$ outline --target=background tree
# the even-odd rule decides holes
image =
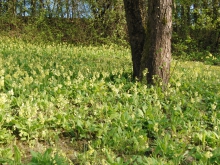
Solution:
[[[173,25],[174,34],[172,39],[173,43],[173,51],[175,55],[182,55],[186,52],[190,57],[194,56],[195,52],[204,52],[205,55],[207,51],[213,53],[219,53],[219,26],[220,18],[219,20],[220,6],[220,0],[198,0],[200,1],[194,0],[190,1],[186,0],[175,0],[175,5]]]
[[[87,2],[91,11],[91,15],[93,19],[92,24],[91,24],[95,30],[94,33],[98,34],[97,35],[97,39],[100,38],[109,38],[114,36],[115,37],[119,38],[123,37],[126,33],[124,29],[125,25],[124,17],[123,2],[122,0],[116,0],[112,1],[106,0],[88,0],[85,2]]]

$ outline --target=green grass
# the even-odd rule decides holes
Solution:
[[[52,164],[62,164],[109,164],[113,165],[140,164],[200,164],[220,164],[220,67],[208,65],[197,62],[189,62],[173,61],[171,71],[172,75],[168,89],[163,93],[159,87],[153,87],[131,81],[131,68],[130,51],[125,48],[115,46],[85,47],[78,47],[70,45],[35,45],[4,37],[0,39],[0,163],[11,164]]]

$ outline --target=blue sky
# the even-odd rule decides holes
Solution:
[[[81,1],[79,1],[77,8],[77,13],[72,17],[79,17],[83,18],[84,17],[86,18],[91,17],[91,11],[89,7],[89,4],[85,2]],[[53,2],[55,1],[53,0],[45,0],[45,4],[46,4],[45,8],[47,8],[47,6],[49,6],[51,11],[56,10],[57,6],[57,4]],[[29,12],[31,11],[31,7],[30,3],[26,3],[25,5],[25,9],[26,11],[22,13],[23,17],[25,14],[25,16],[29,16]],[[67,17],[66,8],[65,4],[63,7],[64,14],[65,12],[64,17]],[[69,14],[71,18],[72,16],[72,8],[73,7],[69,6]],[[19,14],[20,12],[20,10],[19,6],[16,10],[16,13]],[[18,3],[22,3],[22,5],[24,5],[23,0],[19,0],[21,1],[18,1]]]

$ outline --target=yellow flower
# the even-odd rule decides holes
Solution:
[[[1,94],[0,95],[0,105],[4,105],[7,101],[7,95],[3,93]]]
[[[205,153],[205,157],[208,158],[210,158],[214,155],[209,151]]]
[[[4,78],[3,75],[0,79],[0,89],[4,87]]]
[[[159,123],[155,123],[154,127],[153,128],[155,132],[158,132],[159,131],[158,124]]]
[[[3,69],[1,70],[0,71],[0,76],[3,76],[5,72],[5,70]]]
[[[176,84],[177,87],[180,87],[181,85],[180,81],[179,83],[178,81]]]
[[[216,103],[212,104],[211,105],[211,109],[214,110],[216,109]]]
[[[191,98],[191,103],[195,103],[195,99],[193,98]]]
[[[14,92],[12,88],[9,92],[8,90],[9,95],[13,96],[14,94]]]

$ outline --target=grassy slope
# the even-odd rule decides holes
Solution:
[[[187,62],[173,61],[172,76],[169,87],[166,92],[161,92],[160,88],[148,86],[130,81],[131,66],[129,50],[115,46],[91,47],[76,47],[68,45],[34,45],[7,38],[0,38],[0,45],[0,158],[4,159],[18,161],[14,152],[17,146],[21,153],[22,162],[29,162],[31,158],[30,151],[44,152],[46,148],[52,147],[53,153],[57,153],[62,157],[66,157],[75,164],[80,163],[85,164],[89,162],[93,164],[123,164],[128,163],[135,164],[214,164],[220,162],[219,156],[220,150],[220,68],[215,66],[211,66],[196,62]]]

